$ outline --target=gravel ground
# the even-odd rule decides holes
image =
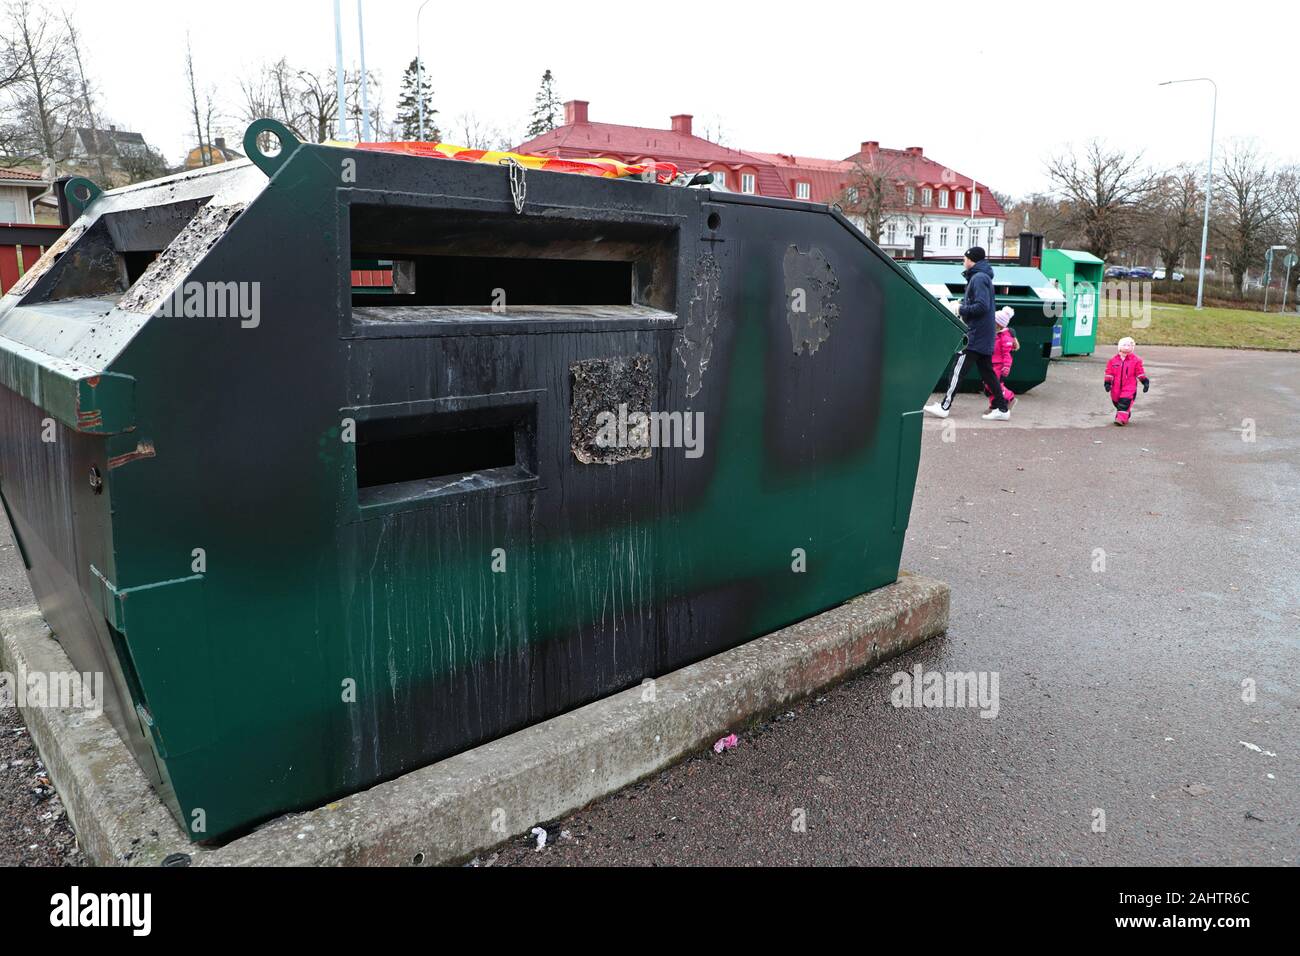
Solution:
[[[977,397],[959,396],[951,423],[928,422],[903,566],[952,584],[950,633],[741,734],[736,750],[703,753],[547,826],[549,843],[541,853],[529,837],[478,858],[474,865],[869,864],[1168,864],[1295,865],[1300,857],[1300,670],[1300,579],[1294,547],[1300,484],[1300,407],[1294,355],[1206,349],[1142,348],[1153,391],[1139,399],[1131,427],[1115,429],[1099,383],[1104,356],[1053,364],[1048,383],[1018,401],[1009,424],[981,424]],[[0,864],[79,862],[53,800],[37,791],[39,768],[16,714],[0,711]],[[1000,679],[998,716],[985,720],[973,708],[909,709],[890,706],[891,674],[919,664],[928,671],[997,673]],[[6,527],[0,529],[0,606],[31,601]],[[1244,702],[1242,681],[1250,682],[1258,697]]]
[[[52,786],[20,715],[15,708],[0,708],[0,866],[30,865],[49,866],[82,866],[84,861],[62,803]]]

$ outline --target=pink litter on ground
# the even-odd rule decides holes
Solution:
[[[738,744],[738,737],[733,733],[719,739],[713,746],[714,752],[719,754],[726,750],[735,748]]]

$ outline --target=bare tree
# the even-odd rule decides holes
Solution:
[[[203,106],[200,102],[200,96],[195,72],[193,55],[189,35],[186,36],[186,55],[185,66],[190,95],[192,113],[200,155],[201,165],[206,166],[212,165],[211,142],[211,125],[214,109],[213,98],[210,92],[205,94]]]
[[[1278,216],[1280,232],[1279,242],[1288,244],[1292,252],[1300,253],[1300,165],[1293,164],[1280,171],[1277,176],[1276,188]],[[1300,282],[1300,269],[1293,269],[1291,275],[1292,293]]]
[[[492,126],[482,119],[475,113],[471,111],[457,116],[452,125],[453,133],[460,141],[458,145],[473,149],[498,150],[509,150],[511,147],[506,136],[498,127]]]
[[[305,90],[300,72],[289,65],[286,59],[282,58],[255,70],[246,72],[239,82],[241,100],[239,117],[245,125],[262,118],[274,119],[288,128],[301,140],[314,141],[316,128],[305,107]]]
[[[1047,171],[1068,212],[1067,223],[1079,232],[1086,250],[1103,259],[1114,250],[1128,244],[1140,224],[1142,210],[1158,177],[1143,167],[1142,154],[1109,149],[1103,142],[1094,139],[1085,146],[1081,154],[1070,153],[1053,157],[1048,161]]]
[[[85,116],[68,38],[58,22],[42,9],[35,8],[29,0],[13,0],[6,8],[7,24],[0,42],[0,75],[6,100],[1,111],[0,145],[10,163],[50,161],[56,169],[72,154],[75,127]]]
[[[86,74],[77,30],[69,14],[65,10],[63,18],[73,62],[76,68],[84,112],[93,136],[98,140],[100,127],[94,106],[89,82]],[[110,176],[106,151],[101,147],[95,149],[94,159],[98,169],[101,183],[110,183]]]
[[[1221,244],[1226,262],[1238,291],[1245,292],[1245,280],[1250,268],[1262,263],[1266,250],[1277,234],[1278,199],[1275,179],[1253,141],[1241,140],[1233,143],[1223,161],[1215,185],[1215,204],[1212,226]]]
[[[1073,218],[1069,204],[1049,195],[1038,193],[1015,199],[994,193],[1008,217],[1004,229],[1004,235],[1011,237],[1025,231],[1042,234],[1046,242],[1057,247],[1070,247],[1078,243],[1078,235],[1068,223]]]
[[[901,171],[893,159],[878,152],[873,154],[859,154],[853,158],[853,167],[846,189],[838,202],[849,213],[861,219],[864,233],[875,243],[879,243],[887,222],[891,216],[904,208],[900,188]]]
[[[1165,269],[1166,283],[1172,282],[1174,271],[1193,248],[1203,209],[1203,190],[1197,169],[1189,164],[1181,164],[1160,177],[1155,186],[1147,209],[1142,237],[1143,243],[1155,251]]]

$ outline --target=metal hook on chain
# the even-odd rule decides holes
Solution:
[[[522,213],[526,197],[527,186],[526,181],[526,169],[514,159],[508,157],[501,160],[501,164],[507,166],[509,173],[509,180],[512,199],[515,211],[518,215]]]

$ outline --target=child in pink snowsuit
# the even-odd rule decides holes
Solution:
[[[994,341],[994,349],[992,357],[993,368],[1009,407],[1015,400],[1015,394],[1006,386],[1005,381],[1011,369],[1013,360],[1012,353],[1019,349],[1019,343],[1009,328],[1010,321],[1014,315],[1014,310],[1010,307],[1003,307],[994,314],[997,330]],[[990,409],[993,409],[993,398],[987,386],[984,386],[984,392],[990,401]]]
[[[1115,424],[1121,426],[1128,423],[1139,382],[1144,393],[1148,391],[1150,384],[1141,359],[1135,352],[1135,341],[1130,337],[1124,337],[1117,343],[1118,353],[1107,362],[1105,373],[1105,387],[1116,409]]]

